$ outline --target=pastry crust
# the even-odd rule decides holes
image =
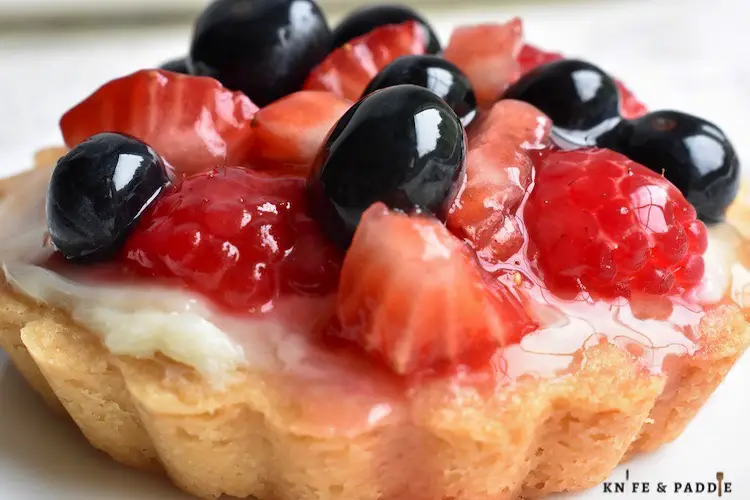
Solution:
[[[239,371],[232,383],[220,390],[206,383],[190,369],[165,359],[143,360],[110,354],[93,334],[72,323],[64,313],[26,301],[6,288],[0,295],[0,344],[34,388],[55,406],[61,404],[92,445],[127,465],[148,470],[164,470],[180,488],[199,497],[212,498],[225,494],[240,497],[253,495],[262,500],[312,500],[441,499],[474,500],[538,498],[554,492],[579,490],[598,484],[629,454],[651,450],[677,437],[728,372],[750,341],[747,326],[740,311],[731,305],[715,309],[702,321],[699,352],[667,361],[664,376],[647,374],[628,353],[608,343],[591,346],[577,355],[568,374],[549,379],[526,378],[484,395],[462,388],[454,397],[444,398],[446,387],[437,383],[424,385],[413,394],[414,412],[409,420],[380,426],[356,435],[336,437],[306,435],[288,424],[295,407],[274,399],[274,381],[262,373]]]
[[[646,372],[627,351],[605,342],[587,347],[576,355],[567,373],[553,378],[523,378],[486,393],[467,387],[448,387],[439,381],[421,386],[412,394],[410,417],[388,422],[345,436],[312,434],[291,424],[301,402],[284,400],[272,375],[249,370],[237,371],[229,384],[220,389],[209,384],[191,369],[162,357],[143,359],[112,355],[101,344],[98,337],[73,323],[66,313],[31,302],[0,283],[0,347],[7,352],[18,369],[51,406],[70,415],[92,445],[123,464],[142,469],[164,472],[183,490],[199,497],[214,498],[224,494],[243,498],[252,495],[261,500],[504,500],[540,498],[555,492],[581,490],[601,483],[622,460],[635,453],[652,450],[678,436],[750,343],[750,332],[739,308],[725,305],[710,312],[701,323],[697,352],[689,356],[667,358],[662,376]]]

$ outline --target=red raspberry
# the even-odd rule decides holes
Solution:
[[[611,297],[620,296],[629,297],[634,294],[663,295],[678,293],[697,284],[704,273],[703,255],[707,245],[706,227],[696,217],[696,212],[679,191],[662,176],[611,150],[552,151],[540,161],[536,182],[525,209],[525,221],[529,237],[529,256],[542,275],[547,286],[558,292],[575,293],[581,290],[596,296]]]
[[[239,167],[229,167],[191,176],[163,194],[143,216],[125,248],[125,258],[130,268],[143,275],[180,279],[189,287],[208,295],[221,305],[252,312],[265,312],[273,308],[273,301],[282,294],[321,295],[333,291],[337,286],[341,257],[320,233],[316,223],[306,213],[305,179],[295,177],[270,177]]]

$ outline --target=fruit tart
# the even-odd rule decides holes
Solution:
[[[677,438],[747,346],[748,204],[736,200],[741,170],[733,146],[716,124],[678,111],[649,111],[619,82],[592,63],[542,51],[524,42],[520,20],[456,28],[444,49],[426,20],[404,6],[373,6],[354,12],[332,31],[313,0],[216,0],[198,19],[188,57],[111,81],[65,113],[60,122],[66,147],[40,153],[37,168],[0,183],[2,290],[0,294],[0,344],[30,383],[52,406],[72,418],[92,445],[127,466],[167,473],[177,487],[202,498],[253,496],[261,500],[490,500],[540,497],[597,485],[619,462]]]

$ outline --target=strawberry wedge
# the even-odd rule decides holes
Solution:
[[[306,176],[317,153],[330,130],[350,107],[350,102],[339,97],[332,93],[323,91],[299,91],[274,102],[257,111],[252,121],[254,146],[252,152],[255,167],[262,168],[268,166],[275,169],[279,168]]]
[[[357,101],[372,78],[383,68],[398,57],[425,53],[425,35],[420,25],[414,20],[399,24],[382,26],[352,40],[343,46],[335,50],[317,67],[311,72],[304,86],[305,90],[325,90],[352,101]]]
[[[408,374],[441,367],[447,367],[488,357],[497,347],[516,342],[536,326],[510,291],[501,285],[488,286],[482,271],[468,247],[448,232],[438,220],[418,215],[412,216],[389,211],[383,204],[376,204],[365,212],[344,262],[338,296],[339,317],[341,321],[341,335],[379,357],[398,374]]]
[[[144,70],[105,84],[83,101],[65,113],[59,124],[67,147],[73,147],[91,136],[101,132],[116,132],[132,136],[150,145],[180,174],[190,174],[228,165],[242,165],[246,163],[252,143],[251,119],[258,108],[243,93],[230,91],[212,78],[182,75],[166,71]]]
[[[507,87],[521,75],[517,57],[523,44],[522,37],[522,24],[520,19],[515,18],[504,24],[494,23],[460,27],[455,29],[443,54],[446,59],[452,62],[464,72],[472,84],[480,107],[488,107],[498,100]]]
[[[542,148],[547,145],[551,123],[549,119],[535,108],[527,103],[511,100],[501,100],[493,106],[478,125],[471,131],[466,171],[466,183],[449,211],[447,223],[453,233],[469,242],[481,259],[490,264],[496,264],[508,259],[521,249],[524,239],[521,221],[516,217],[516,213],[532,181],[533,166],[530,151]]]

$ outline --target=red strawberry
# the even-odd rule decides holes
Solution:
[[[543,64],[564,58],[561,53],[547,52],[526,43],[519,53],[518,60],[521,70],[522,75],[542,64]],[[619,90],[621,99],[620,107],[622,116],[627,119],[631,119],[639,117],[648,112],[646,106],[636,99],[630,90],[629,91],[621,81],[614,80]]]
[[[524,217],[529,238],[529,256],[540,271],[547,286],[556,291],[571,294],[584,291],[596,296],[666,295],[680,292],[697,284],[703,275],[703,255],[707,245],[706,227],[696,217],[696,211],[677,189],[662,176],[611,150],[553,151],[540,162],[534,187],[526,205]]]
[[[242,93],[229,91],[214,79],[184,75],[158,70],[144,70],[107,83],[82,102],[68,111],[61,119],[60,126],[67,146],[72,147],[93,135],[102,132],[118,132],[132,136],[152,146],[178,172],[184,174],[210,170],[219,166],[245,164],[251,145],[251,119],[258,108]]]
[[[517,80],[520,75],[519,65],[516,58],[522,46],[522,25],[520,19],[515,18],[504,24],[487,24],[460,27],[454,30],[443,55],[448,60],[457,65],[468,77],[474,89],[479,107],[491,106],[513,81]]]
[[[551,123],[547,117],[530,105],[519,101],[503,100],[496,103],[472,132],[467,157],[466,182],[449,212],[447,224],[452,231],[469,242],[482,260],[492,264],[507,260],[520,249],[523,242],[522,226],[516,217],[516,212],[532,180],[532,162],[528,152],[546,145]]]
[[[511,292],[501,285],[490,290],[471,251],[434,219],[391,212],[382,204],[376,204],[365,212],[344,261],[338,296],[339,317],[342,335],[380,357],[397,373],[406,374],[447,364],[452,365],[473,360],[477,356],[489,356],[496,347],[516,342],[535,326]]]
[[[401,24],[387,25],[377,28],[362,36],[355,38],[333,52],[318,66],[310,74],[303,88],[307,90],[325,90],[352,101],[359,100],[368,83],[381,69],[397,58],[406,55],[425,54],[425,34],[417,21],[409,21]]]
[[[267,162],[283,164],[287,169],[306,176],[310,166],[329,131],[347,110],[351,104],[329,92],[317,91],[300,91],[278,100],[259,110],[255,115],[252,122],[254,145],[252,155],[260,161],[253,163],[261,166]]]
[[[162,194],[142,217],[126,244],[124,255],[129,268],[139,274],[180,280],[188,286],[212,297],[218,304],[234,309],[253,312],[266,312],[273,307],[275,299],[283,294],[320,295],[332,292],[337,285],[340,255],[319,231],[317,223],[306,214],[305,179],[300,177],[271,177],[239,167],[229,167],[191,176]]]

